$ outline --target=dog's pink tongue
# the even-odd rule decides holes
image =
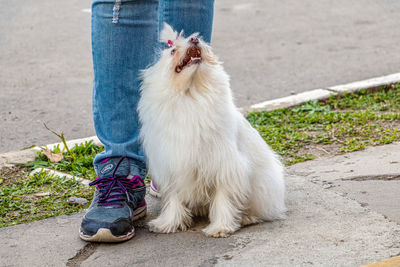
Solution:
[[[182,67],[178,66],[176,66],[175,70],[178,74],[179,73],[182,71]]]

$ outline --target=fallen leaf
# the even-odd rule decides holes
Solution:
[[[35,193],[34,196],[39,197],[49,196],[50,194],[50,192],[38,192],[40,193]]]
[[[57,154],[50,151],[52,150],[46,149],[44,150],[42,150],[41,154],[45,155],[51,162],[56,162],[54,163],[60,162],[63,158],[63,157],[62,153],[57,153]]]

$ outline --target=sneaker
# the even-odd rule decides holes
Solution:
[[[152,179],[150,183],[149,194],[152,196],[157,198],[161,198],[161,194],[159,193],[158,189]]]
[[[101,177],[97,177],[95,181],[91,182],[90,186],[96,185],[96,188],[93,200],[82,221],[80,229],[80,236],[84,241],[101,242],[119,242],[131,239],[135,235],[135,230],[133,224],[134,221],[143,217],[146,215],[146,205],[145,196],[146,188],[143,179],[139,176],[122,176],[118,169],[125,157],[119,158],[110,158],[107,166],[102,166],[104,170],[107,169],[106,173],[111,174],[109,171],[112,170],[112,175]]]

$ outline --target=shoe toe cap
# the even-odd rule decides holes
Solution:
[[[127,218],[120,218],[112,222],[108,222],[90,219],[89,219],[85,217],[82,220],[81,227],[81,231],[83,234],[91,236],[96,234],[100,228],[102,228],[109,229],[114,236],[118,236],[125,235],[133,230],[132,220],[131,220]]]

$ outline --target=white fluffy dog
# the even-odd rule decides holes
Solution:
[[[233,103],[228,76],[209,46],[194,34],[186,38],[174,31],[169,25],[165,24],[160,40],[169,44],[170,48],[164,50],[158,63],[143,72],[142,95],[138,107],[139,114],[142,125],[141,136],[147,156],[149,171],[162,195],[162,210],[160,215],[149,223],[150,232],[169,233],[180,230],[185,231],[191,224],[193,216],[209,216],[210,224],[203,230],[206,235],[214,237],[225,237],[238,230],[241,226],[284,217],[285,207],[284,200],[285,188],[283,176],[283,167],[278,157],[269,147],[238,110]]]

